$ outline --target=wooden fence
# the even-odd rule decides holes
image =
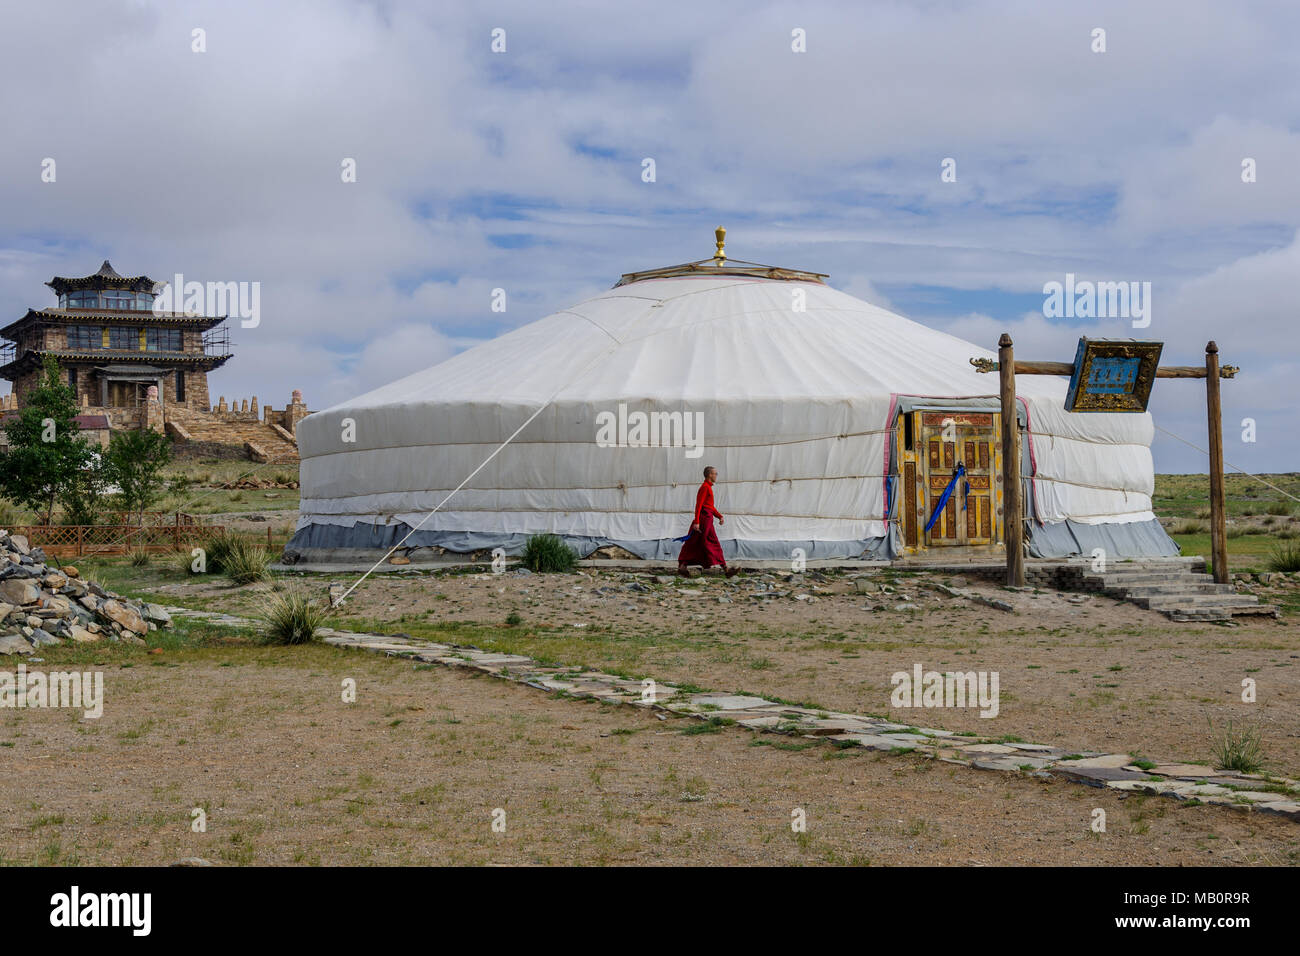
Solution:
[[[25,535],[30,547],[40,547],[45,553],[59,557],[122,554],[134,551],[165,552],[192,546],[213,533],[224,529],[220,526],[199,524],[192,516],[178,514],[171,523],[150,525],[128,524],[81,525],[32,525],[13,528],[12,533]],[[172,519],[172,513],[166,513],[163,517]]]

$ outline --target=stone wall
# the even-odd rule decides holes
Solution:
[[[220,396],[218,403],[204,417],[208,420],[216,420],[234,423],[261,423],[265,425],[276,424],[292,435],[296,434],[296,424],[310,413],[302,398],[301,390],[294,390],[290,401],[281,411],[269,406],[260,407],[257,396],[253,396],[249,399],[233,399],[228,405],[225,396]]]

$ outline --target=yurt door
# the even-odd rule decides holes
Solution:
[[[923,411],[920,415],[920,459],[925,506],[918,510],[918,518],[922,523],[920,536],[927,547],[990,545],[996,540],[995,499],[995,418],[992,413]]]

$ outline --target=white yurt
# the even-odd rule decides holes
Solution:
[[[970,359],[997,357],[989,349],[926,327],[829,287],[826,275],[729,260],[719,230],[716,255],[697,262],[625,275],[609,290],[374,391],[307,417],[296,428],[301,457],[301,516],[286,561],[342,561],[375,556],[396,545],[433,552],[520,551],[531,534],[556,533],[583,555],[614,545],[645,559],[673,560],[687,531],[704,467],[718,468],[715,503],[727,520],[717,529],[728,558],[789,558],[797,547],[809,558],[938,558],[1001,550],[1001,433],[997,376],[977,372]],[[1149,414],[1065,412],[1066,379],[1032,375],[1018,380],[1027,542],[1033,556],[1058,557],[1104,548],[1114,557],[1178,553],[1153,514],[1152,423]]]

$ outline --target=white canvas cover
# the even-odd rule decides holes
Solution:
[[[302,459],[300,528],[377,524],[501,536],[551,532],[574,538],[619,542],[662,541],[685,535],[704,464],[718,467],[717,505],[728,519],[718,530],[723,542],[861,541],[886,538],[885,485],[889,431],[900,396],[996,400],[997,375],[976,373],[968,359],[995,353],[886,311],[820,283],[734,276],[683,276],[633,281],[501,336],[438,365],[303,419],[297,430]],[[1153,521],[1152,421],[1147,414],[1071,414],[1062,409],[1067,385],[1063,378],[1022,375],[1016,384],[1028,419],[1033,506],[1041,522],[1087,524]],[[628,411],[701,413],[703,453],[689,458],[684,448],[599,447],[598,414],[617,413],[621,402]],[[433,518],[427,513],[543,405],[542,412]],[[794,309],[796,289],[804,295],[804,312]]]

